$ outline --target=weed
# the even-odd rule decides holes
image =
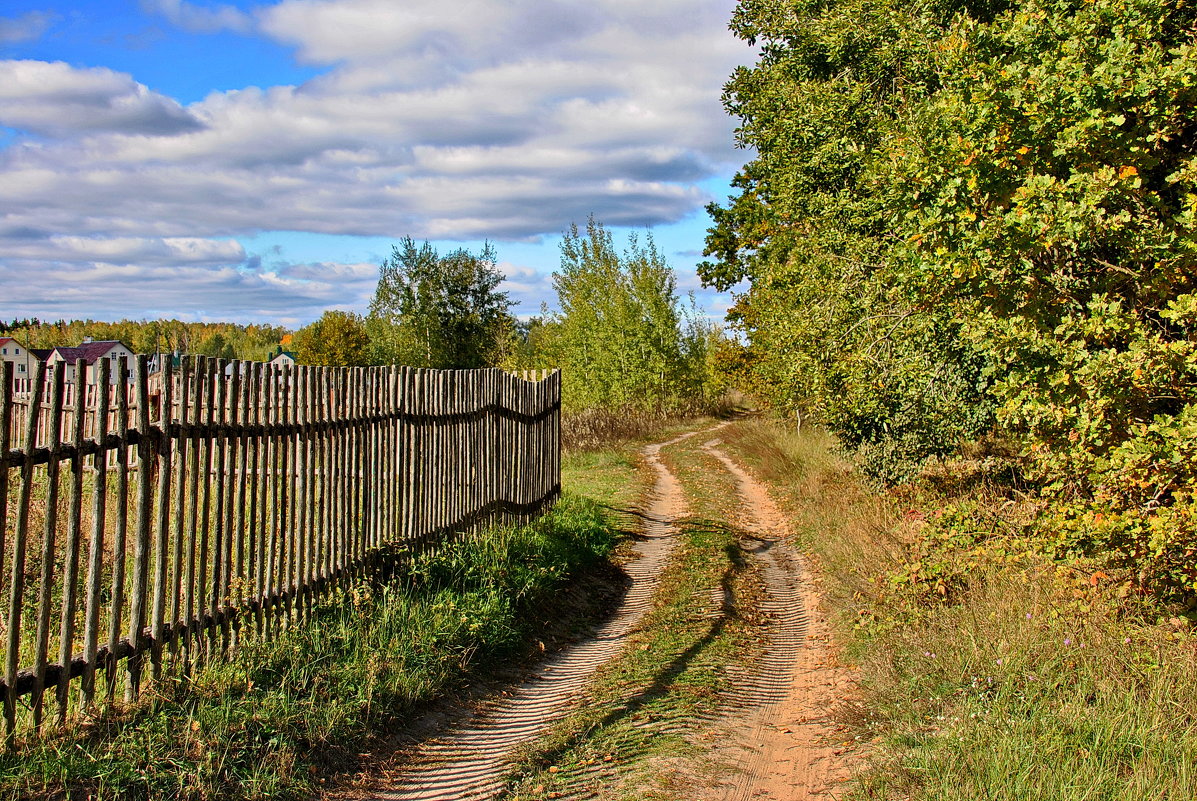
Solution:
[[[957,472],[953,482],[933,481],[882,496],[868,490],[846,464],[835,457],[826,434],[804,431],[803,435],[767,421],[745,421],[725,429],[724,439],[773,486],[795,520],[805,546],[815,554],[823,576],[824,596],[849,658],[860,665],[863,697],[850,722],[877,744],[874,761],[856,783],[855,798],[1022,801],[1197,797],[1197,642],[1188,619],[1150,601],[1126,595],[1125,585],[1084,561],[1053,560],[1027,532],[1017,501],[994,492],[990,482],[959,480],[967,465],[945,466],[940,472]]]
[[[372,734],[403,720],[414,707],[446,693],[479,667],[516,654],[531,632],[532,611],[547,602],[568,576],[602,559],[613,547],[615,535],[596,503],[568,493],[554,511],[528,526],[495,529],[451,543],[433,553],[414,557],[406,583],[381,586],[362,583],[319,606],[310,624],[293,627],[273,641],[247,641],[230,660],[211,663],[186,681],[164,682],[155,701],[139,707],[111,710],[55,735],[31,738],[0,758],[0,796],[16,798],[84,798],[273,799],[306,797],[329,773],[346,769]]]

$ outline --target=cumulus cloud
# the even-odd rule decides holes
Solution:
[[[21,42],[35,40],[41,37],[55,19],[55,15],[48,12],[30,11],[18,17],[0,17],[0,44]]]
[[[109,131],[142,136],[170,136],[201,128],[199,121],[174,100],[153,92],[127,75],[104,68],[79,69],[63,62],[47,62],[31,60],[0,60],[0,125],[52,136]]]
[[[679,221],[710,200],[697,184],[742,162],[718,97],[732,68],[753,56],[725,31],[734,0],[593,0],[585,4],[556,0],[463,0],[448,6],[439,0],[285,0],[250,11],[171,0],[142,0],[144,5],[190,31],[231,30],[265,36],[294,47],[298,58],[327,68],[305,84],[217,92],[186,106],[148,89],[132,76],[105,69],[36,61],[0,61],[0,124],[30,133],[0,149],[0,255],[0,264],[46,265],[50,273],[76,263],[83,281],[102,264],[182,269],[174,281],[194,280],[202,293],[222,279],[241,291],[316,292],[319,274],[348,268],[325,265],[254,266],[251,256],[226,250],[232,237],[270,231],[439,239],[535,241],[593,213],[607,225],[651,226]],[[507,281],[532,294],[545,292],[544,279],[511,274]],[[372,276],[340,276],[347,286],[372,285]]]
[[[137,237],[91,237],[67,235],[51,236],[21,236],[8,238],[5,254],[8,259],[40,260],[65,262],[78,261],[109,265],[140,265],[149,267],[179,265],[222,265],[243,260],[246,254],[240,243],[233,241],[180,237],[153,238]]]
[[[102,309],[104,317],[134,319],[160,317],[274,322],[297,327],[317,317],[327,308],[364,308],[374,288],[374,277],[366,281],[360,265],[323,264],[317,265],[267,264],[253,256],[240,263],[216,264],[197,262],[156,266],[140,260],[133,263],[113,263],[106,261],[57,261],[8,257],[0,261],[0,279],[6,286],[20,288],[4,300],[4,313],[9,316],[39,316],[43,318],[89,318]]]

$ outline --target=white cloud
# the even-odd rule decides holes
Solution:
[[[30,11],[18,17],[0,17],[0,44],[35,40],[40,38],[55,19],[55,15],[48,12]]]
[[[438,239],[534,241],[594,215],[608,225],[651,226],[679,221],[710,200],[697,183],[742,163],[718,97],[732,68],[753,55],[725,31],[734,0],[593,0],[585,5],[559,0],[464,0],[450,4],[432,0],[284,0],[249,13],[227,6],[202,6],[177,0],[143,0],[144,4],[187,30],[253,30],[293,46],[301,59],[330,67],[306,84],[217,92],[185,107],[119,72],[41,61],[0,61],[0,124],[31,133],[0,149],[0,269],[42,270],[62,276],[77,268],[73,287],[99,278],[100,265],[177,270],[163,296],[184,304],[234,296],[237,307],[274,308],[273,300],[254,301],[254,292],[343,305],[373,289],[374,269],[326,263],[270,268],[252,265],[254,256],[232,251],[231,237],[269,231]],[[508,282],[531,297],[545,291],[544,279],[512,274]]]
[[[55,318],[123,318],[181,317],[188,319],[227,319],[272,321],[295,325],[317,318],[326,307],[363,308],[374,288],[374,276],[367,280],[357,265],[264,265],[256,257],[239,264],[113,264],[102,261],[91,262],[6,259],[0,262],[0,282],[17,289],[4,300],[5,316]]]
[[[241,33],[251,32],[254,23],[251,16],[232,6],[225,5],[212,8],[203,7],[181,0],[141,0],[142,7],[149,12],[161,14],[172,23],[188,31],[199,33],[212,33],[224,30],[230,30]]]
[[[201,128],[200,123],[176,101],[151,91],[127,75],[104,68],[79,69],[63,62],[47,62],[31,60],[0,60],[0,124],[15,128],[53,136],[110,131],[141,136],[169,136]]]
[[[71,236],[54,236],[47,243],[59,252],[48,258],[62,257],[79,258],[104,264],[141,266],[199,264],[220,265],[245,259],[245,253],[239,242],[195,238],[171,237],[156,239],[133,237],[108,238]]]

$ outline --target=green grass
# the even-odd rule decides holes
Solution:
[[[374,734],[404,720],[414,707],[445,694],[481,668],[519,655],[532,634],[537,610],[549,603],[567,578],[605,559],[616,539],[605,512],[592,501],[567,493],[556,510],[529,526],[490,530],[416,559],[407,586],[360,585],[336,600],[322,603],[310,624],[293,628],[271,642],[248,642],[229,660],[208,665],[187,684],[166,684],[158,703],[111,713],[51,736],[31,738],[0,758],[0,798],[77,798],[282,799],[307,797],[324,777],[352,766],[354,756]]]
[[[752,659],[765,621],[754,616],[749,599],[759,590],[758,581],[739,549],[740,532],[726,523],[736,496],[728,480],[711,481],[708,477],[725,473],[713,471],[697,447],[700,437],[668,448],[662,456],[683,482],[690,499],[691,515],[679,525],[679,543],[661,579],[654,606],[621,655],[600,668],[580,704],[536,743],[526,749],[513,774],[505,798],[518,799],[553,797],[553,793],[583,792],[605,799],[674,799],[686,797],[686,789],[698,776],[716,767],[706,754],[713,735],[711,721],[724,705],[730,669]]]
[[[1049,561],[1002,522],[1019,513],[1016,503],[981,482],[964,481],[969,465],[949,465],[951,492],[935,481],[882,496],[869,491],[831,450],[831,439],[818,430],[801,435],[773,423],[747,420],[724,431],[730,446],[772,484],[793,517],[803,543],[817,557],[827,603],[848,659],[860,666],[861,697],[841,711],[862,738],[872,740],[871,759],[856,781],[853,798],[952,801],[1075,801],[1197,798],[1197,640],[1186,618],[1149,600],[1130,597],[1086,564]],[[950,526],[935,517],[950,507],[975,510]]]

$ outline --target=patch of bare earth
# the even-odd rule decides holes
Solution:
[[[820,611],[820,599],[804,557],[790,546],[790,524],[771,499],[765,487],[718,448],[719,439],[704,443],[703,449],[721,462],[736,480],[743,518],[737,522],[754,537],[741,545],[758,560],[767,593],[761,604],[770,621],[768,645],[760,662],[743,672],[742,680],[732,692],[728,712],[718,725],[716,762],[730,766],[704,796],[722,801],[831,799],[838,797],[845,781],[850,778],[853,755],[842,739],[844,730],[833,718],[834,711],[853,693],[853,671],[837,662],[826,621]]]
[[[471,710],[438,711],[436,719],[419,722],[412,728],[421,739],[399,759],[387,760],[357,787],[328,797],[362,799],[403,799],[407,801],[452,801],[494,798],[501,792],[513,750],[531,741],[565,713],[598,667],[618,654],[650,608],[657,583],[674,544],[674,521],[686,514],[686,499],[678,482],[657,456],[662,447],[692,436],[692,432],[665,443],[646,447],[642,453],[657,475],[650,501],[642,512],[643,532],[625,569],[629,580],[628,591],[612,617],[590,638],[566,648],[535,667],[531,679],[500,690]]]

